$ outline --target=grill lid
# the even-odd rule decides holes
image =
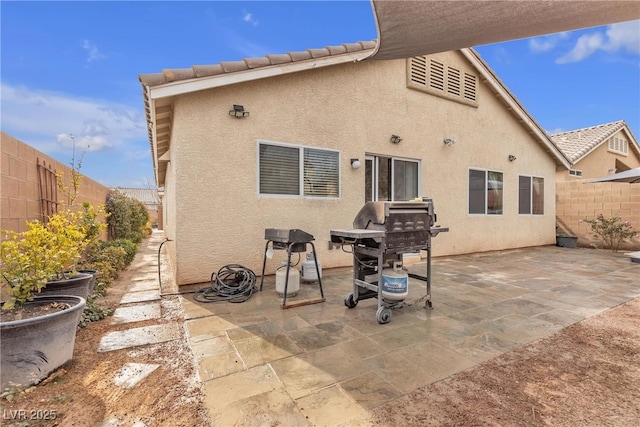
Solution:
[[[435,217],[432,200],[424,197],[422,202],[387,202],[383,201],[371,202],[367,202],[361,209],[356,216],[353,222],[353,228],[358,229],[383,230],[390,232],[407,232],[428,230],[435,224]]]

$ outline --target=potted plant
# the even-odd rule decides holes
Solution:
[[[51,216],[46,224],[36,221],[28,222],[26,231],[20,233],[5,231],[0,250],[2,285],[2,306],[0,312],[0,342],[2,349],[0,368],[2,372],[1,388],[26,386],[39,382],[72,358],[77,325],[86,302],[83,297],[70,295],[38,296],[41,290],[51,283],[51,279],[58,278],[78,259],[82,246],[82,227],[74,220],[75,216],[67,211]]]

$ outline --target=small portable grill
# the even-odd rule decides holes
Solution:
[[[260,287],[261,292],[263,288],[268,248],[270,243],[274,250],[287,250],[287,262],[282,309],[317,303],[325,301],[320,275],[318,274],[318,281],[321,297],[317,298],[298,301],[294,303],[287,304],[287,293],[289,277],[289,273],[291,265],[291,253],[307,252],[307,245],[311,245],[315,264],[316,271],[319,272],[315,247],[313,243],[314,236],[300,229],[283,229],[267,228],[265,231],[265,238],[266,242],[263,263]]]
[[[431,295],[431,238],[450,229],[434,225],[437,219],[432,199],[424,196],[421,201],[397,202],[367,202],[358,213],[353,222],[353,229],[330,230],[331,242],[343,245],[348,244],[352,246],[353,260],[353,291],[347,295],[344,302],[347,307],[354,308],[360,300],[377,297],[378,301],[377,319],[380,324],[387,323],[391,320],[391,309],[402,306],[403,302],[384,300],[382,291],[383,267],[402,264],[403,253],[416,253],[425,249],[427,253],[427,266],[426,277],[408,272],[408,277],[426,282],[427,290],[425,300],[428,308],[432,308]]]

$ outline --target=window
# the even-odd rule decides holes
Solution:
[[[271,195],[299,197],[330,198],[339,198],[339,151],[264,142],[259,142],[258,168],[259,172],[258,182],[260,195]]]
[[[419,196],[420,169],[420,162],[416,160],[379,156],[367,156],[365,160],[365,202],[370,201],[405,201],[414,199]]]
[[[469,214],[477,214],[500,215],[503,213],[503,176],[502,172],[469,169]]]
[[[608,147],[610,151],[625,155],[629,154],[628,153],[628,141],[618,136],[613,136],[615,137],[610,138]]]
[[[519,203],[518,208],[519,214],[523,214],[544,215],[544,178],[525,176],[519,176]]]
[[[418,56],[408,59],[408,80],[407,87],[465,104],[473,106],[477,106],[477,88],[478,80],[476,75],[467,72],[444,63],[444,62],[424,56]]]
[[[579,170],[570,169],[569,171],[569,175],[574,176],[580,177],[582,176],[582,172],[583,171]]]

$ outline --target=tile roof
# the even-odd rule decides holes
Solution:
[[[551,138],[557,146],[573,164],[585,156],[602,143],[614,134],[626,126],[624,120],[608,123],[590,127],[563,132],[550,135]]]
[[[138,200],[142,203],[146,205],[160,205],[160,200],[158,194],[158,190],[150,188],[127,188],[117,187],[111,189],[118,191],[128,197]]]
[[[325,57],[370,50],[373,51],[377,43],[376,39],[371,41],[361,41],[353,43],[346,43],[339,46],[328,46],[318,49],[309,49],[297,52],[290,52],[283,54],[269,54],[264,57],[248,58],[238,61],[227,61],[212,65],[195,65],[189,68],[171,69],[164,69],[162,73],[146,74],[139,75],[139,80],[143,85],[151,87],[173,82],[220,75],[270,66],[276,66]]]

